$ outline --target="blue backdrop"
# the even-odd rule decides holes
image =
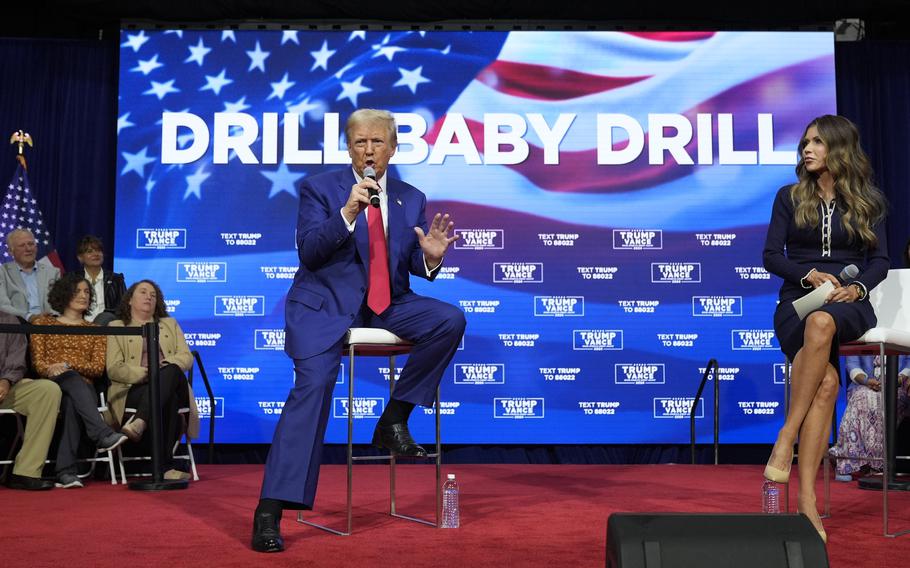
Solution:
[[[160,283],[191,344],[203,353],[218,393],[219,442],[268,442],[294,375],[283,351],[283,299],[297,264],[294,240],[297,183],[308,175],[347,164],[339,126],[356,106],[388,108],[399,114],[401,144],[392,172],[428,194],[428,212],[449,211],[463,237],[449,254],[437,283],[414,282],[416,290],[459,305],[469,317],[465,341],[442,385],[447,443],[583,443],[682,442],[688,439],[688,411],[705,363],[712,356],[722,364],[724,442],[766,442],[782,421],[779,351],[770,323],[779,283],[761,268],[761,249],[774,191],[792,180],[796,141],[812,116],[835,112],[834,37],[825,33],[620,33],[129,31],[121,34],[116,223],[116,268],[131,280],[149,276]],[[382,407],[389,371],[380,360],[358,365],[358,438],[365,442]],[[327,440],[342,441],[345,408],[337,403]],[[419,437],[427,438],[433,411],[419,411],[412,423]],[[713,403],[709,396],[697,403],[700,418]],[[710,412],[698,429],[709,435]],[[334,396],[345,397],[343,376]]]

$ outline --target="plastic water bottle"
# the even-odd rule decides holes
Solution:
[[[443,498],[442,523],[442,528],[458,528],[459,524],[459,492],[457,483],[456,483],[454,474],[448,474],[442,488]]]
[[[762,487],[762,500],[763,512],[767,514],[780,514],[780,490],[778,486],[774,481],[766,480]]]

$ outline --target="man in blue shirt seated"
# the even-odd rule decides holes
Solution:
[[[0,266],[0,310],[15,316],[24,321],[29,321],[39,314],[53,312],[47,301],[47,295],[50,287],[60,276],[60,270],[48,264],[36,262],[37,252],[37,244],[31,230],[19,228],[10,232],[7,236],[7,248],[14,260]]]

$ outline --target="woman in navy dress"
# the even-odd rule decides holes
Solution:
[[[848,119],[827,115],[814,119],[808,126],[798,146],[797,183],[779,189],[774,202],[763,257],[765,269],[784,280],[774,318],[775,331],[782,350],[791,362],[791,402],[785,422],[779,433],[764,473],[767,479],[778,482],[788,482],[795,441],[799,438],[799,487],[798,510],[809,518],[825,541],[826,537],[815,503],[815,483],[821,458],[827,447],[839,382],[838,352],[840,343],[857,339],[878,321],[868,300],[868,292],[884,279],[889,268],[884,222],[887,205],[880,191],[872,185],[872,173],[868,159],[860,146],[857,129]],[[829,281],[835,286],[823,305],[800,321],[791,302]],[[842,270],[852,264],[860,270],[855,278],[845,277]]]

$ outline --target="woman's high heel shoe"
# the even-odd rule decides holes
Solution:
[[[786,470],[783,470],[770,465],[770,459],[764,470],[764,475],[765,479],[778,483],[788,483],[789,481],[792,462],[792,452],[788,461],[788,466]],[[772,457],[774,455],[772,450]]]
[[[819,517],[819,526],[816,526],[815,523],[811,523],[818,533],[823,543],[827,544],[827,536],[826,531],[822,528],[818,528],[821,524],[821,520]],[[798,512],[808,518],[808,516],[805,512],[798,509]],[[816,516],[817,516],[817,511],[815,512]],[[810,523],[812,522],[810,518]]]
[[[764,472],[765,479],[778,483],[788,483],[790,476],[790,468],[783,470],[776,468],[770,465],[766,465]]]

